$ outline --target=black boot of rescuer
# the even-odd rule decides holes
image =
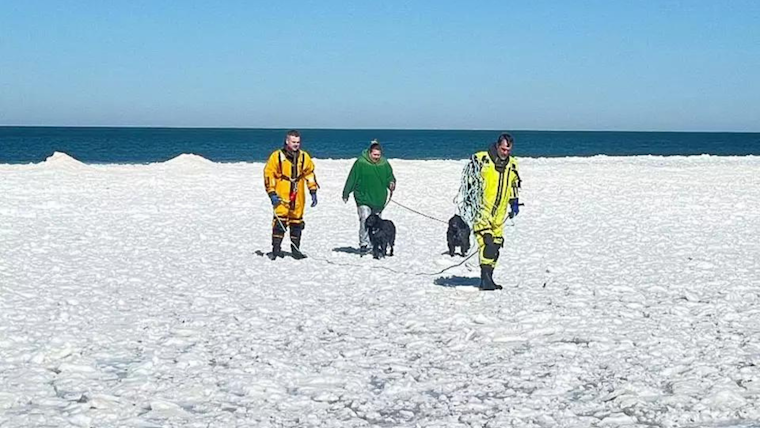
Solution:
[[[300,229],[297,234],[291,234],[290,238],[291,240],[291,249],[292,257],[298,260],[306,258],[306,255],[301,252],[300,249],[301,242]]]
[[[481,280],[480,289],[486,291],[502,290],[503,286],[496,284],[493,280],[493,274],[494,268],[491,266],[481,265]]]
[[[298,260],[303,259],[307,257],[306,255],[302,253],[298,247],[300,244],[300,239],[299,242],[291,242],[291,250],[292,256],[293,258]]]
[[[272,252],[268,255],[271,260],[276,260],[277,257],[284,258],[284,254],[281,249],[281,243],[274,243],[273,245]]]

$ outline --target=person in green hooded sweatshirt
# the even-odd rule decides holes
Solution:
[[[366,219],[372,214],[380,215],[386,204],[389,189],[393,193],[396,185],[396,180],[391,166],[387,160],[382,154],[382,148],[378,140],[373,140],[368,149],[364,150],[354,163],[349,174],[343,189],[343,199],[344,203],[348,201],[349,195],[353,192],[357,207],[360,224],[359,232],[360,250],[361,255],[367,254],[371,248],[369,233],[365,226]]]

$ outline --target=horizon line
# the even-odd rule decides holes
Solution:
[[[153,126],[131,125],[9,125],[0,125],[0,128],[64,128],[87,129],[117,129],[121,128],[132,129],[194,129],[217,130],[259,130],[286,131],[290,129],[307,130],[350,131],[477,131],[500,132],[597,132],[602,133],[606,132],[631,133],[727,133],[756,134],[760,131],[712,130],[707,131],[683,130],[634,130],[624,129],[620,130],[598,129],[497,129],[472,128],[468,129],[442,128],[350,128],[315,127],[290,128],[284,127],[253,127],[231,126],[226,127],[214,126]]]

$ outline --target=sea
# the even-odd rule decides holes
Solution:
[[[521,157],[582,157],[599,155],[618,156],[652,155],[667,156],[711,155],[726,156],[760,155],[760,133],[698,132],[645,132],[490,130],[301,129],[302,148],[318,159],[343,159],[356,157],[375,139],[380,140],[387,158],[428,160],[437,159],[465,159],[475,152],[486,148],[503,132],[508,132],[515,137],[514,155]],[[81,162],[99,164],[140,164],[166,161],[182,154],[195,154],[216,162],[262,162],[274,150],[281,147],[287,129],[203,128],[76,127],[22,127],[2,126],[0,130],[0,164],[18,164],[42,162],[56,151],[65,153]]]

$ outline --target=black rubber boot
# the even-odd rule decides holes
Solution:
[[[284,235],[286,230],[283,221],[286,221],[286,219],[280,221],[276,216],[273,222],[272,237],[272,251],[269,255],[270,260],[274,260],[279,257],[280,258],[284,257],[281,247]]]
[[[299,260],[307,257],[300,251],[301,239],[302,225],[295,226],[295,225],[291,227],[291,232],[290,236],[291,244],[291,248],[292,258]]]
[[[278,257],[282,258],[284,257],[284,253],[282,252],[281,245],[281,239],[273,241],[273,246],[272,251],[269,255],[270,260],[274,260]]]
[[[293,258],[298,260],[306,258],[307,256],[301,252],[299,248],[300,244],[300,239],[296,241],[291,241],[291,250],[292,256]]]
[[[494,267],[486,265],[481,265],[481,280],[480,289],[486,291],[501,290],[503,287],[495,283],[493,279],[493,275]]]

